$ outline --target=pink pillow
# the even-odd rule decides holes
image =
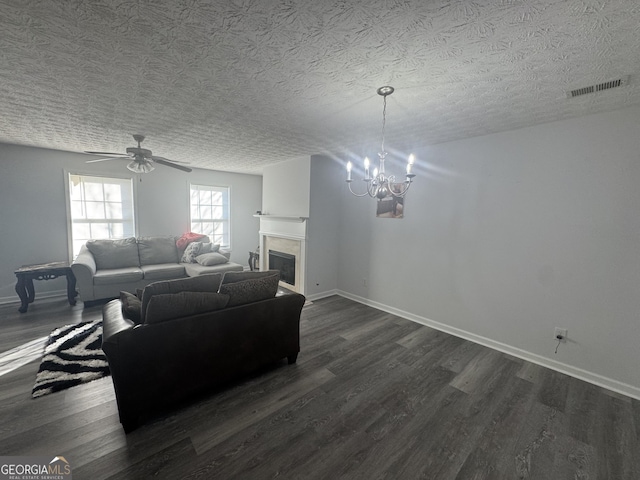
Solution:
[[[185,249],[188,244],[190,243],[206,237],[206,235],[191,232],[187,232],[182,235],[176,242],[177,248],[181,249]]]

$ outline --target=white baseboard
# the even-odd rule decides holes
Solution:
[[[314,301],[335,295],[340,295],[339,290],[335,289],[327,291],[318,293],[310,295],[305,295],[305,296],[308,301]]]
[[[47,300],[58,299],[61,297],[67,298],[67,289],[64,290],[59,290],[40,293],[36,292],[36,294],[34,302],[38,302]],[[0,297],[0,305],[16,303],[19,306],[21,302],[20,298],[16,295],[12,296]]]
[[[640,400],[640,388],[576,367],[524,350],[444,324],[362,297],[340,290],[335,290],[336,294],[352,300],[415,322],[488,347],[527,361],[543,366],[618,393]]]

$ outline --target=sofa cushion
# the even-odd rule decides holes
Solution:
[[[133,294],[125,291],[120,291],[120,298],[123,316],[131,320],[136,324],[141,323],[141,303],[139,298]]]
[[[86,243],[87,248],[93,256],[98,270],[105,269],[112,269],[139,266],[138,247],[134,237],[123,239],[117,239],[89,240]]]
[[[221,264],[229,262],[229,259],[225,256],[217,252],[213,252],[209,253],[199,254],[196,258],[197,263],[204,266],[209,266]]]
[[[176,279],[185,276],[185,270],[183,264],[171,263],[162,263],[164,264],[144,265],[140,267],[144,274],[144,278],[149,280]]]
[[[118,268],[103,270],[97,270],[93,278],[93,285],[108,285],[131,282],[143,279],[143,271],[138,267],[129,267],[125,268]]]
[[[259,301],[274,297],[278,289],[279,277],[279,273],[264,277],[224,284],[220,286],[219,294],[220,293],[229,295],[229,302],[227,306],[231,307]]]
[[[143,321],[146,319],[146,311],[150,300],[154,295],[163,294],[178,293],[183,291],[216,293],[221,283],[221,274],[211,274],[195,277],[190,277],[182,279],[160,281],[151,283],[144,288],[142,296],[142,303],[141,314]]]
[[[208,292],[196,292],[184,291],[179,293],[167,294],[157,294],[152,297],[149,302],[145,318],[145,323],[150,324],[222,309],[226,306],[229,300],[229,296],[223,294]]]
[[[234,283],[247,280],[254,279],[262,278],[274,275],[278,275],[278,280],[280,274],[279,270],[268,270],[264,271],[241,271],[243,272],[230,271],[225,274],[222,280],[222,284]]]
[[[190,277],[194,277],[207,274],[214,273],[218,273],[223,274],[228,271],[242,271],[243,267],[242,265],[230,262],[211,266],[205,266],[198,263],[186,263],[182,264],[184,267],[186,274]]]
[[[176,245],[175,237],[171,236],[153,236],[151,237],[142,237],[138,238],[138,250],[140,261],[140,265],[148,265],[168,263],[178,263],[178,251]]]

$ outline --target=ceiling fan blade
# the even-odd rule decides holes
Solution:
[[[105,155],[115,157],[128,157],[131,155],[124,153],[126,154],[121,153],[103,152],[89,151],[85,151],[84,153],[96,155]]]
[[[151,158],[154,162],[174,168],[187,172],[192,172],[192,169],[172,162],[167,159],[162,157],[152,156]]]
[[[113,157],[101,158],[87,161],[84,163],[93,163],[111,160],[114,160],[123,158],[125,157]]]

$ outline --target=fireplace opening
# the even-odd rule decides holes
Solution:
[[[268,254],[269,266],[269,270],[278,270],[281,272],[280,276],[280,280],[291,285],[295,285],[295,256],[286,253],[273,250],[269,250]]]

